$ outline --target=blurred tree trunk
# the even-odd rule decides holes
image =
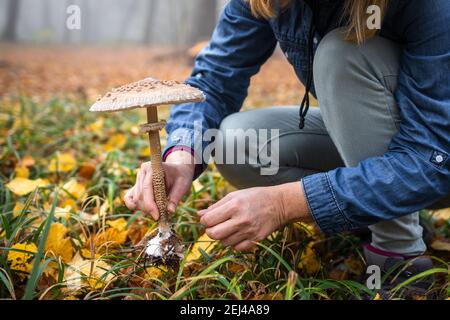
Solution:
[[[143,43],[148,44],[152,43],[152,35],[153,37],[152,28],[154,26],[155,14],[157,10],[157,1],[153,0],[148,0],[147,3],[146,13],[145,20],[144,30]]]
[[[218,7],[217,0],[198,0],[194,2],[195,7],[193,14],[192,28],[189,40],[191,44],[201,41],[205,40],[209,40],[214,29],[217,21],[217,11]]]
[[[6,26],[2,36],[2,39],[6,41],[10,41],[12,42],[17,40],[17,27],[19,15],[21,1],[19,0],[8,0],[7,7],[7,17]]]
[[[84,0],[81,5],[82,15],[83,15],[82,36],[82,42],[90,44],[95,43],[98,39],[98,32],[101,25],[101,15],[98,14],[98,8],[99,2],[90,0]]]
[[[126,10],[123,10],[125,14],[124,13],[124,17],[119,37],[117,38],[121,41],[123,41],[127,39],[128,32],[130,28],[129,25],[130,25],[130,21],[135,19],[136,15],[136,13],[140,11],[139,5],[140,3],[136,0],[130,0],[129,2],[128,0],[128,6]],[[127,3],[125,0],[124,3]]]
[[[66,16],[64,16],[64,21],[63,25],[64,25],[63,29],[62,42],[65,43],[70,43],[71,41],[71,34],[69,29],[67,28],[66,23]],[[65,0],[64,5],[65,10],[64,11],[70,6],[71,2],[71,0]]]

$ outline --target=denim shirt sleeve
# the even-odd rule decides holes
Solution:
[[[379,221],[394,219],[428,207],[450,193],[450,22],[450,2],[446,0],[429,1],[425,0],[410,1],[397,23],[403,24],[406,40],[401,60],[399,82],[395,95],[401,114],[401,125],[398,133],[393,139],[385,155],[364,160],[356,167],[339,169],[306,177],[302,181],[310,210],[320,228],[327,233],[340,232],[373,224]]]
[[[270,26],[266,20],[256,18],[252,15],[248,4],[241,0],[231,0],[226,6],[209,44],[199,55],[196,60],[194,69],[191,76],[186,82],[191,85],[198,88],[206,94],[206,101],[199,103],[189,103],[172,107],[171,115],[166,128],[169,135],[165,151],[175,146],[186,146],[195,150],[196,161],[200,161],[198,150],[201,154],[209,142],[203,142],[201,137],[196,136],[194,132],[195,124],[201,125],[202,132],[212,128],[218,128],[221,122],[226,116],[239,111],[246,96],[251,77],[258,72],[261,66],[272,54],[276,45],[276,39]],[[207,162],[207,158],[202,161]]]

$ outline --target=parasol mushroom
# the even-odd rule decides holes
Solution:
[[[173,81],[162,81],[151,78],[146,79],[136,82],[114,89],[103,97],[98,99],[96,103],[89,109],[93,112],[116,112],[138,108],[146,108],[147,112],[147,124],[141,125],[141,132],[148,133],[151,151],[151,161],[154,198],[160,214],[159,229],[157,236],[151,239],[146,246],[146,257],[151,263],[160,264],[162,263],[168,266],[178,265],[178,263],[182,257],[183,248],[177,236],[173,233],[169,219],[167,208],[168,203],[165,185],[164,171],[162,166],[160,136],[159,131],[165,127],[166,121],[158,121],[157,107],[161,105],[167,105],[202,101],[206,98],[201,91],[188,85]]]

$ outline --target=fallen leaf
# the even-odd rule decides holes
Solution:
[[[161,278],[164,272],[167,272],[167,269],[162,266],[160,267],[149,267],[145,269],[144,278],[148,280]]]
[[[139,155],[143,158],[150,157],[151,153],[150,147],[148,146],[142,148]]]
[[[373,300],[383,300],[380,294],[378,293],[376,293],[375,298],[374,296]]]
[[[104,148],[106,152],[109,152],[115,150],[119,150],[123,148],[126,144],[127,140],[124,134],[116,134],[112,136],[105,145]]]
[[[63,188],[73,197],[78,200],[83,200],[87,195],[85,194],[86,190],[86,188],[84,184],[80,183],[75,179],[71,179],[65,184],[64,184]]]
[[[448,208],[439,210],[433,212],[433,216],[436,218],[444,220],[450,220],[450,208]]]
[[[32,156],[28,155],[25,155],[21,160],[20,164],[23,166],[27,167],[31,167],[35,165],[36,161],[35,160]]]
[[[53,223],[50,228],[48,236],[45,246],[46,252],[51,253],[57,257],[61,257],[63,261],[67,263],[71,261],[73,254],[73,249],[72,244],[70,238],[66,237],[68,230],[63,224],[59,223]]]
[[[90,180],[93,176],[95,172],[96,168],[97,167],[93,164],[89,163],[83,163],[80,167],[77,175],[87,180]]]
[[[105,118],[99,118],[93,123],[88,126],[88,130],[99,135],[100,135],[103,133],[104,119]]]
[[[25,179],[29,178],[30,173],[28,168],[27,167],[22,165],[23,166],[16,166],[15,171],[15,177],[18,178],[25,178]]]
[[[122,245],[126,242],[127,236],[127,231],[125,228],[127,221],[122,218],[115,222],[109,220],[108,224],[112,223],[115,227],[110,227],[102,230],[97,233],[93,238],[95,248],[100,249],[101,253],[105,248],[113,248]],[[89,244],[89,242],[86,243]]]
[[[218,242],[212,239],[205,233],[200,237],[199,237],[197,241],[193,246],[188,255],[186,259],[187,262],[196,260],[202,257],[203,256],[200,250],[204,251],[206,253],[211,253],[214,248],[217,244]]]
[[[15,218],[19,216],[20,216],[20,215],[25,207],[25,205],[23,203],[19,202],[17,202],[14,207],[13,210],[13,217],[15,217]]]
[[[102,260],[97,259],[93,260],[84,260],[78,252],[67,266],[64,276],[68,289],[73,291],[77,291],[85,287],[88,287],[95,290],[101,289],[114,278],[114,274],[108,273],[110,266]]]
[[[318,259],[316,254],[313,249],[314,242],[310,242],[305,249],[302,254],[300,263],[298,264],[298,268],[306,271],[306,273],[311,275],[316,273],[320,270],[321,264]]]
[[[119,231],[123,231],[126,230],[127,222],[128,221],[123,218],[119,218],[121,219],[111,220],[107,221],[107,224],[111,227]]]
[[[47,185],[46,181],[41,179],[31,180],[23,178],[16,178],[6,185],[6,186],[10,191],[17,195],[22,196],[26,195],[32,192],[37,188],[46,186]]]
[[[450,251],[450,243],[440,240],[436,240],[432,242],[431,246],[434,250],[441,251]]]
[[[57,172],[55,171],[64,172],[69,172],[73,170],[76,166],[77,162],[74,156],[70,153],[58,153],[51,161],[48,167],[48,170],[52,172]]]
[[[19,273],[19,277],[23,278],[27,276],[24,274],[29,274],[31,271],[34,258],[34,253],[38,252],[37,251],[37,246],[33,243],[18,243],[13,245],[8,253],[7,260],[10,264],[10,267],[12,270],[24,272],[25,273]],[[14,250],[22,250],[28,252],[19,252]]]

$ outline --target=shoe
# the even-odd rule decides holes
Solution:
[[[364,248],[364,253],[367,267],[372,265],[379,266],[381,273],[381,278],[385,281],[381,281],[381,290],[384,292],[391,290],[415,276],[434,267],[431,258],[425,256],[409,257],[403,256],[399,254],[388,252],[378,249],[370,245],[366,245]],[[425,295],[435,282],[434,275],[429,275],[431,276],[422,277],[402,287],[402,293],[407,296],[420,295]]]

